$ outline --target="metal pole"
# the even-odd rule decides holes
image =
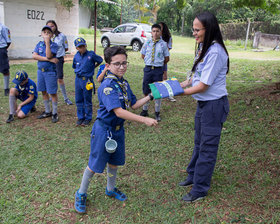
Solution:
[[[96,33],[97,27],[96,29],[97,23],[97,0],[95,0],[94,5],[94,52],[96,52]]]
[[[245,51],[247,47],[248,35],[249,37],[250,24],[250,20],[248,17],[248,24],[246,36],[245,45],[245,49],[244,49]]]

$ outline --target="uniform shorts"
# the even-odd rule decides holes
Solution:
[[[143,93],[144,95],[148,95],[151,91],[148,84],[155,82],[162,81],[163,79],[163,67],[159,67],[145,66],[144,69],[144,75],[142,87]]]
[[[115,130],[110,126],[105,125],[105,124],[98,120],[96,120],[92,128],[91,137],[91,149],[89,159],[88,166],[93,172],[98,173],[103,173],[104,170],[107,163],[117,166],[121,166],[125,164],[125,135],[124,128],[122,125],[119,130]],[[111,130],[112,135],[112,139],[114,139],[117,143],[117,150],[113,153],[108,153],[105,148],[105,143],[108,139],[108,135]]]
[[[63,73],[63,67],[64,61],[64,57],[61,57],[57,58],[59,61],[56,65],[57,78],[59,79],[63,79],[64,74]]]
[[[36,100],[33,100],[29,103],[24,105],[24,107],[23,105],[21,109],[25,115],[27,115],[35,104],[36,102]]]
[[[7,48],[0,48],[0,73],[6,74],[9,73],[9,67],[10,69],[9,65],[8,54]]]
[[[56,94],[57,92],[58,85],[57,84],[57,76],[55,71],[53,72],[43,72],[40,70],[38,70],[37,73],[37,87],[38,91],[45,91],[49,94]]]

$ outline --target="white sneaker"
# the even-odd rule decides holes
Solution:
[[[176,102],[176,99],[175,98],[170,96],[168,99],[172,102]]]

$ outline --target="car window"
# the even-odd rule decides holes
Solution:
[[[125,26],[120,26],[122,27],[118,27],[114,29],[114,33],[121,33],[125,32]]]
[[[145,32],[151,32],[151,26],[150,25],[142,24],[141,26]]]
[[[137,27],[135,26],[128,26],[127,25],[126,30],[127,33],[131,33],[135,32],[135,31]]]

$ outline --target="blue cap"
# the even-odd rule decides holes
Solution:
[[[53,32],[50,26],[46,25],[42,28],[42,31],[46,29],[50,30],[52,32],[53,34]]]
[[[76,47],[80,47],[78,46],[86,45],[86,41],[82,38],[80,37],[78,38],[74,41],[75,48]]]
[[[28,78],[28,75],[25,71],[21,70],[23,71],[18,71],[15,76],[15,77],[12,82],[18,85],[20,85],[20,83]]]

